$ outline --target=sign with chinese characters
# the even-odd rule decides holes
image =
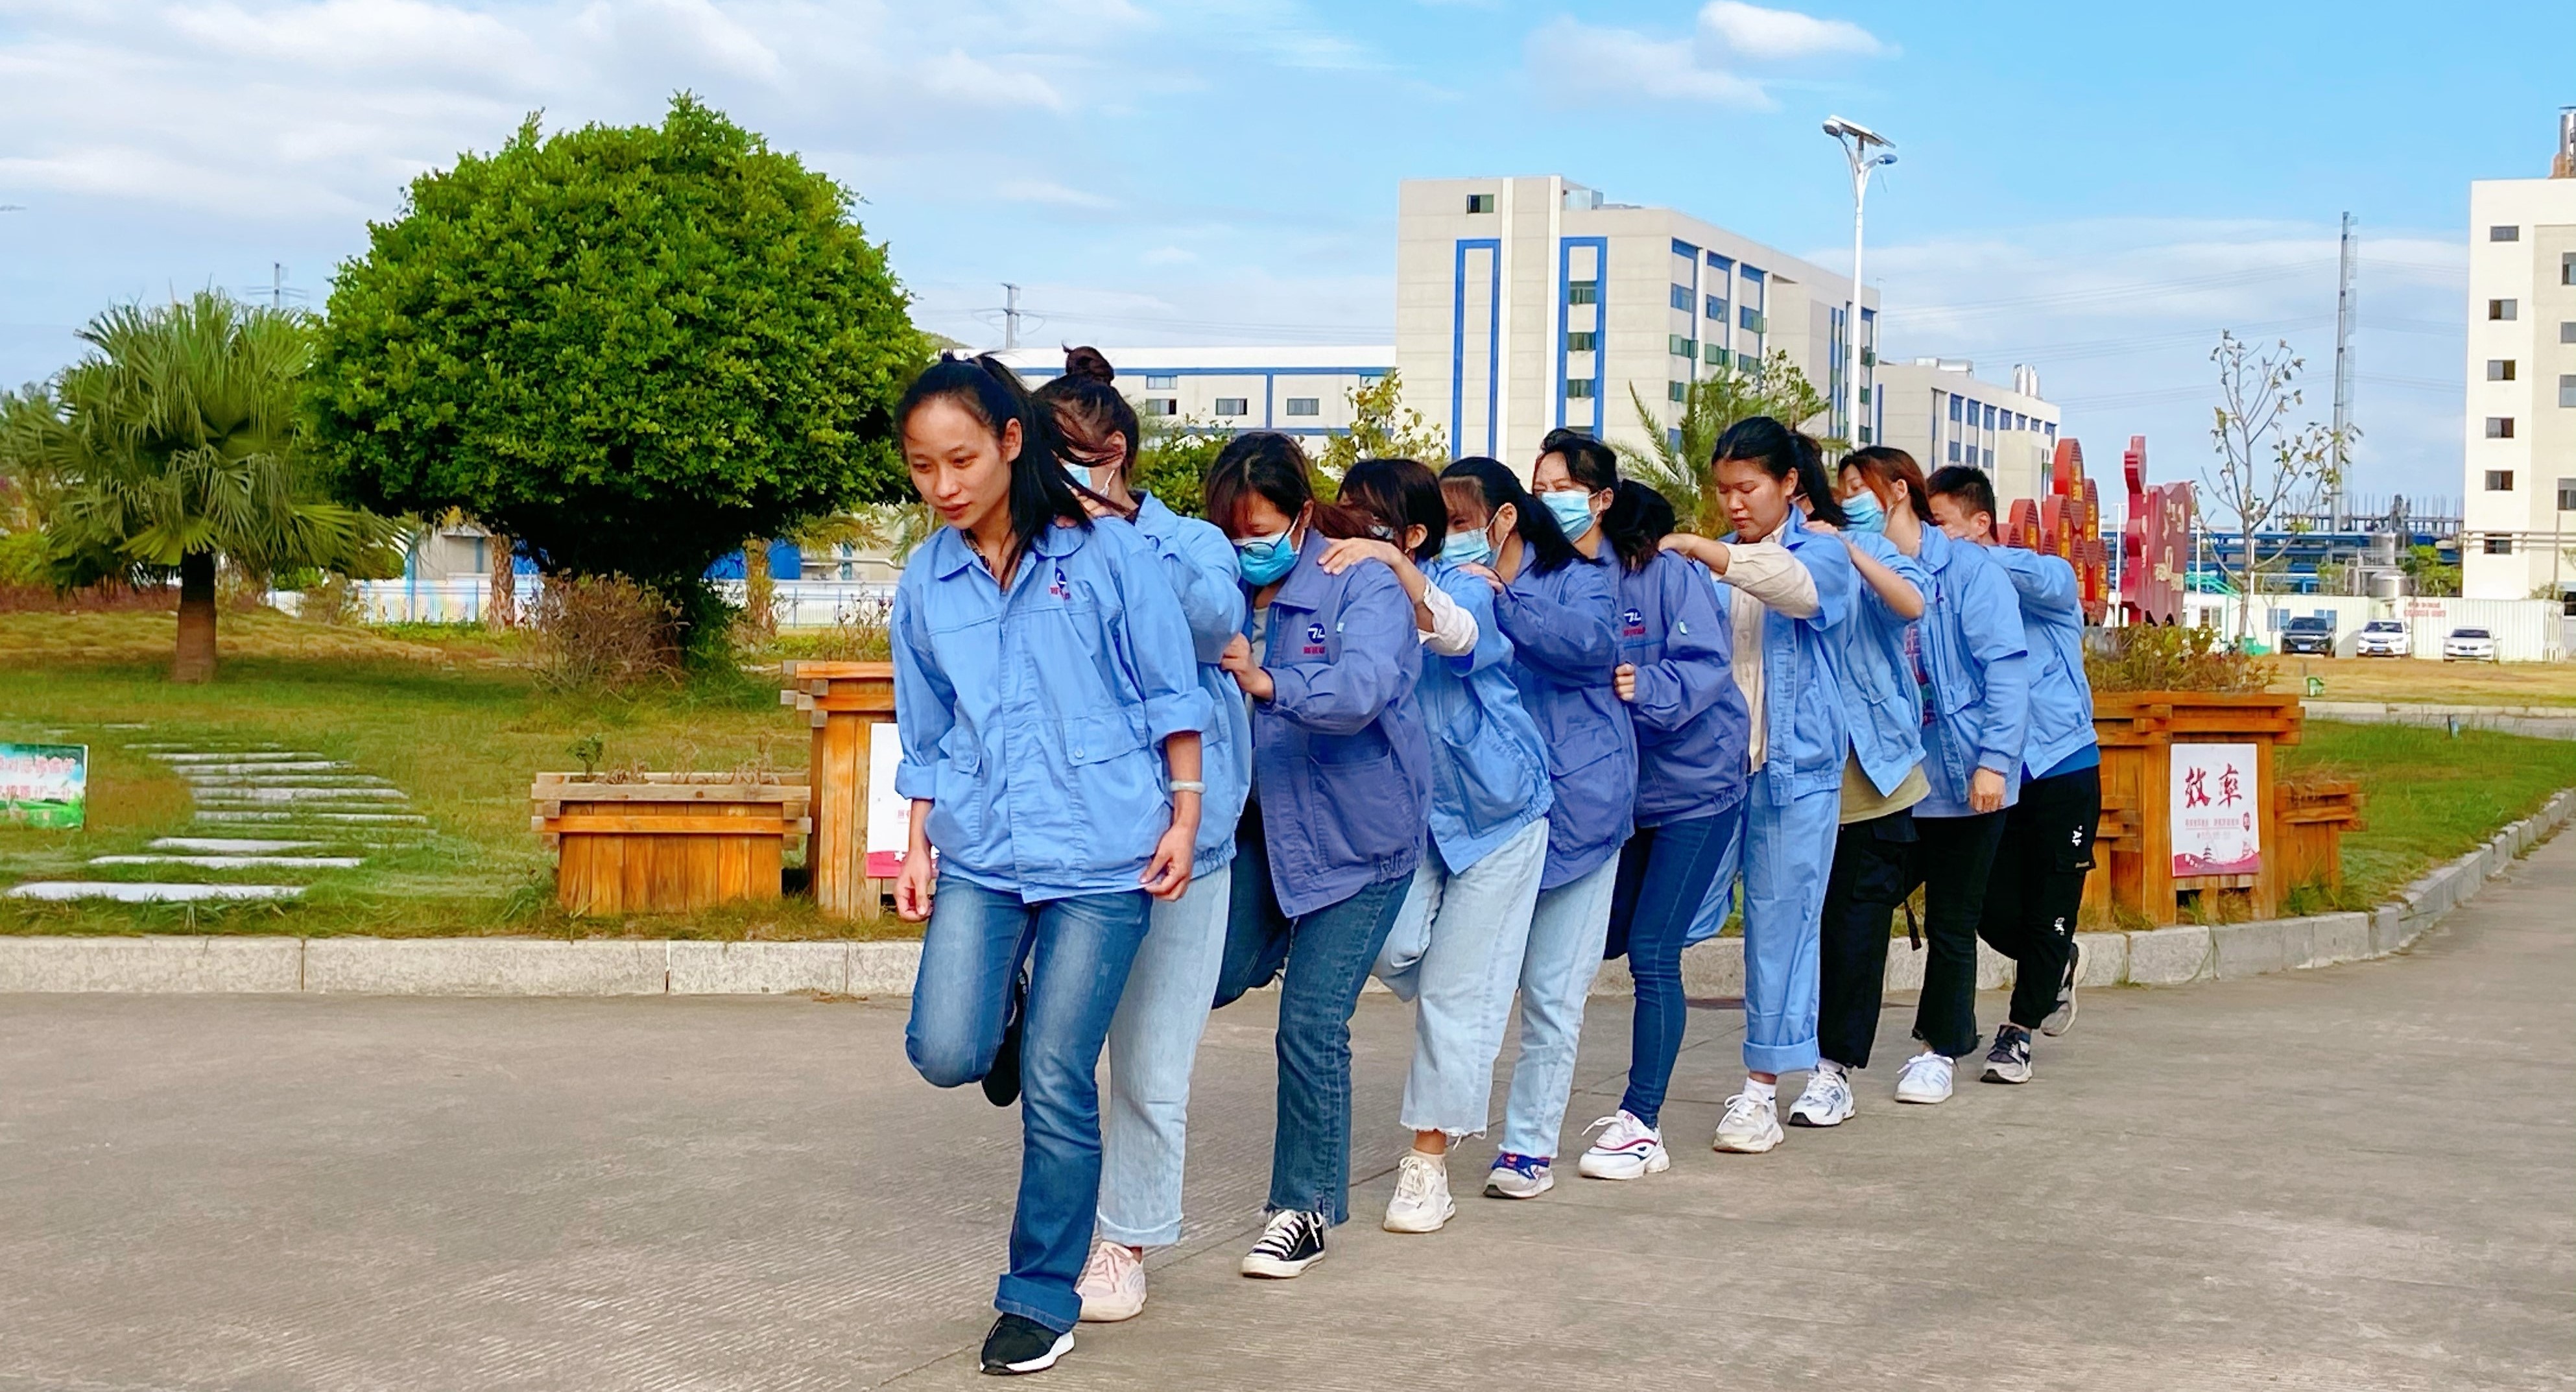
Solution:
[[[2175,744],[2171,746],[2171,785],[2168,804],[2174,877],[2254,875],[2261,867],[2262,790],[2257,787],[2258,748],[2252,743]]]
[[[85,811],[87,747],[83,745],[0,744],[0,826],[75,829],[83,827]]]
[[[869,767],[864,837],[866,876],[873,879],[892,879],[899,871],[909,840],[910,800],[898,794],[894,785],[902,751],[897,726],[890,721],[870,724]]]

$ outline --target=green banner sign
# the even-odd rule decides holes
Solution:
[[[82,745],[0,744],[0,826],[78,829],[84,825],[88,749]]]

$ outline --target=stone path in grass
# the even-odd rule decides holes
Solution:
[[[195,810],[191,835],[156,839],[142,853],[97,855],[88,864],[97,867],[168,867],[228,877],[236,872],[260,872],[256,879],[165,883],[110,878],[26,882],[8,890],[12,897],[57,900],[103,898],[127,902],[292,899],[304,893],[302,883],[274,883],[276,871],[319,871],[360,868],[370,851],[420,836],[428,819],[409,810],[408,796],[386,779],[318,753],[273,747],[214,748],[168,743],[140,743],[128,746],[169,766],[189,786]],[[263,833],[257,837],[232,834],[247,829]]]

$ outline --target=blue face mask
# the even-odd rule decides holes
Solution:
[[[1441,552],[1442,559],[1452,566],[1475,565],[1489,565],[1493,557],[1493,547],[1483,530],[1450,532],[1445,540]]]
[[[1875,533],[1884,531],[1886,519],[1884,507],[1873,492],[1865,487],[1861,492],[1843,500],[1841,505],[1852,529]]]
[[[1297,548],[1289,543],[1293,528],[1273,536],[1245,538],[1237,541],[1239,572],[1245,582],[1256,587],[1268,585],[1285,577],[1295,566],[1299,558]]]
[[[1595,520],[1590,508],[1590,495],[1580,491],[1567,490],[1540,494],[1539,500],[1553,516],[1568,539],[1578,539],[1595,524]]]

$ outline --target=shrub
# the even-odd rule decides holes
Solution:
[[[558,691],[619,691],[650,683],[676,683],[681,673],[681,655],[674,641],[675,607],[650,589],[622,576],[549,578],[531,614],[532,664],[540,684]]]
[[[353,626],[363,621],[365,610],[363,598],[355,582],[343,576],[325,573],[316,576],[303,586],[298,617],[306,621],[337,626]]]
[[[2273,677],[2273,665],[2223,643],[2211,629],[2137,624],[2109,630],[2100,648],[2086,652],[2086,678],[2096,692],[2171,691],[2239,693],[2263,691]]]

